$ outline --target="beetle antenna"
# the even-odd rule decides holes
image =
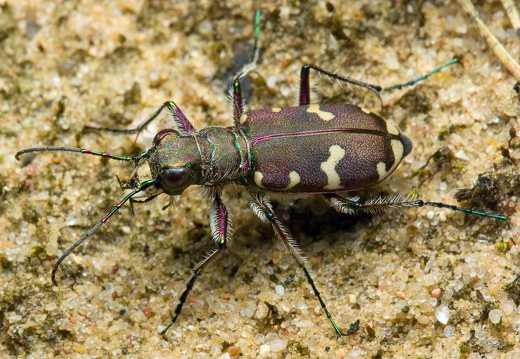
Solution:
[[[79,246],[84,242],[91,236],[105,223],[116,213],[117,213],[122,206],[134,196],[138,193],[145,190],[155,184],[156,180],[152,179],[144,182],[138,187],[125,196],[120,202],[116,205],[95,225],[91,228],[78,240],[64,252],[61,256],[56,262],[53,267],[51,277],[52,283],[57,286],[56,275],[57,270],[63,261]]]
[[[142,152],[136,155],[132,156],[126,156],[114,155],[106,152],[94,151],[86,149],[74,147],[58,146],[45,146],[41,147],[34,147],[22,150],[16,153],[15,158],[20,161],[20,156],[26,154],[26,153],[54,151],[65,152],[72,152],[90,155],[96,156],[122,161],[126,161],[139,162],[143,158],[148,157],[148,151]]]

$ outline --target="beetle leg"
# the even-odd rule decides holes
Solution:
[[[484,212],[439,202],[435,202],[418,199],[415,195],[409,196],[396,195],[388,196],[383,196],[368,200],[362,203],[359,201],[359,197],[349,198],[345,198],[335,194],[325,194],[325,199],[339,212],[347,214],[354,214],[359,211],[367,213],[378,213],[391,208],[408,208],[428,206],[438,208],[444,208],[456,211],[479,216],[493,218],[499,220],[507,220],[507,216]]]
[[[238,129],[239,129],[241,124],[241,120],[240,120],[244,110],[242,97],[242,93],[240,84],[240,80],[235,80],[233,83],[232,87],[233,95],[233,104],[232,104],[234,127]]]
[[[349,77],[343,76],[324,69],[316,65],[312,64],[307,64],[302,66],[300,74],[300,81],[299,106],[305,106],[310,104],[310,85],[309,81],[310,71],[312,69],[320,73],[337,80],[345,82],[368,89],[377,95],[380,100],[381,100],[379,93],[382,91],[382,87],[380,86],[367,83],[353,79]]]
[[[302,66],[300,76],[300,86],[299,103],[301,106],[310,104],[310,86],[309,79],[310,69],[312,69],[331,78],[365,88],[376,94],[381,102],[381,98],[379,94],[384,91],[391,91],[396,89],[400,89],[413,86],[419,82],[424,80],[447,67],[456,63],[459,62],[459,58],[455,57],[443,65],[442,65],[435,68],[427,73],[407,82],[390,86],[384,87],[367,83],[353,79],[349,77],[340,75],[322,68],[313,64],[307,64]]]
[[[327,202],[337,211],[348,215],[352,215],[356,214],[359,209],[359,197],[346,198],[333,194],[325,194],[324,197]]]
[[[431,76],[447,67],[459,62],[459,60],[457,57],[453,57],[451,60],[444,64],[435,68],[427,73],[419,76],[416,78],[404,83],[388,86],[383,88],[382,91],[391,91],[397,89],[401,89],[407,87],[411,87],[418,83],[419,82],[424,80]]]
[[[170,112],[181,134],[192,134],[196,131],[192,125],[174,101],[166,101],[148,118],[140,124],[135,128],[131,129],[123,129],[109,128],[99,127],[85,126],[85,130],[96,131],[102,131],[114,133],[119,134],[132,134],[136,133],[138,134],[143,131],[146,127],[158,117],[165,107],[170,111]]]
[[[263,222],[270,222],[276,235],[283,243],[296,261],[298,265],[303,271],[306,278],[328,319],[332,325],[338,337],[345,335],[337,325],[331,315],[319,291],[316,286],[307,266],[306,260],[297,245],[296,241],[293,240],[289,232],[275,214],[269,201],[264,197],[257,193],[251,193],[253,200],[250,204],[253,211]]]
[[[253,54],[250,62],[244,65],[238,72],[234,77],[232,87],[233,109],[232,107],[233,113],[234,127],[238,129],[240,128],[241,117],[244,111],[244,107],[240,82],[240,80],[246,77],[248,73],[254,69],[258,64],[260,52],[259,44],[260,30],[260,18],[261,14],[259,8],[255,12],[255,20],[254,24],[255,28],[255,32],[253,48]]]
[[[220,196],[218,189],[214,194],[214,198],[211,210],[210,220],[213,238],[218,245],[217,249],[214,250],[194,268],[192,277],[190,279],[180,297],[170,323],[160,332],[163,337],[176,321],[178,317],[181,313],[188,296],[192,289],[197,279],[204,271],[209,266],[218,260],[231,237],[232,232],[230,220],[227,209],[222,202]]]

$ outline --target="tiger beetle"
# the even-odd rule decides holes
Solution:
[[[59,257],[52,270],[52,283],[57,286],[56,273],[59,266],[73,251],[90,237],[128,202],[147,202],[165,193],[171,200],[193,185],[203,186],[211,202],[210,215],[211,234],[217,248],[194,268],[194,272],[181,295],[170,322],[160,335],[165,334],[176,321],[198,277],[222,255],[232,237],[231,219],[221,197],[223,187],[232,184],[243,186],[250,193],[250,206],[261,221],[269,223],[301,269],[338,337],[346,335],[334,321],[309,271],[307,262],[297,244],[275,212],[265,193],[307,194],[321,196],[337,211],[347,214],[378,212],[390,208],[420,207],[427,206],[447,209],[499,220],[507,220],[506,216],[483,212],[448,204],[423,200],[414,196],[392,196],[363,201],[358,197],[349,197],[340,194],[373,186],[388,177],[412,149],[412,142],[394,126],[372,112],[351,104],[311,104],[309,79],[311,70],[335,80],[366,88],[378,95],[382,92],[412,86],[446,67],[458,62],[457,58],[411,81],[398,85],[383,87],[363,82],[331,72],[312,64],[304,65],[301,69],[298,107],[267,108],[245,112],[242,98],[241,81],[257,64],[259,56],[260,11],[255,14],[255,40],[253,58],[235,77],[231,89],[233,108],[233,125],[229,127],[210,127],[197,131],[174,101],[167,101],[146,120],[134,129],[88,128],[120,134],[138,134],[157,118],[165,108],[171,113],[174,128],[163,129],[155,135],[150,149],[132,156],[124,156],[73,147],[46,146],[24,149],[16,154],[17,159],[25,153],[52,151],[73,152],[133,163],[136,170],[148,164],[152,177],[141,180],[136,174],[122,187],[132,190],[97,223]]]

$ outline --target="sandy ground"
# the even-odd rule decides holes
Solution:
[[[303,276],[266,225],[259,222],[248,207],[246,193],[227,193],[226,199],[234,219],[235,238],[224,258],[198,281],[178,322],[164,339],[159,336],[196,263],[213,248],[208,222],[208,202],[198,189],[188,190],[175,207],[162,212],[163,201],[137,207],[134,217],[127,206],[63,264],[58,273],[59,287],[52,286],[49,275],[56,258],[124,196],[115,175],[127,180],[132,169],[118,162],[65,153],[48,153],[15,161],[14,152],[35,145],[69,145],[125,154],[140,152],[165,122],[152,127],[135,142],[133,137],[83,132],[84,125],[127,127],[140,122],[164,101],[173,98],[198,128],[231,124],[226,92],[231,75],[250,55],[254,4],[250,1],[0,1],[0,266],[0,349],[2,356],[65,357],[109,356],[199,358],[215,357],[330,358],[475,358],[484,353],[487,358],[519,357],[520,308],[519,225],[520,98],[513,88],[515,81],[501,66],[455,1],[407,1],[353,1],[263,2],[262,60],[246,89],[251,108],[294,106],[300,66],[311,62],[369,82],[389,85],[413,78],[459,55],[463,61],[413,88],[383,95],[384,109],[371,94],[316,80],[317,101],[356,103],[372,109],[399,126],[413,140],[414,150],[388,181],[361,194],[418,192],[423,198],[457,204],[456,193],[462,205],[511,216],[508,223],[434,209],[395,210],[376,215],[349,218],[330,209],[318,198],[286,199],[274,202],[277,212],[286,221],[308,257],[317,283],[337,322],[346,330],[357,318],[362,322],[356,334],[337,340]],[[498,0],[478,5],[484,19],[516,59],[520,58],[520,45]]]

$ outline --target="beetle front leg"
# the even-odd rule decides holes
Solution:
[[[109,128],[99,127],[85,126],[85,130],[98,131],[102,131],[114,133],[119,134],[132,134],[136,133],[138,134],[144,130],[150,123],[157,119],[160,114],[166,107],[170,112],[181,134],[192,134],[196,131],[193,126],[180,109],[175,103],[174,101],[166,101],[148,118],[140,124],[135,128],[131,129],[123,129]]]
[[[298,265],[303,271],[307,281],[312,289],[328,319],[332,325],[338,337],[350,334],[350,331],[344,334],[334,321],[319,291],[316,286],[307,266],[306,261],[301,251],[298,247],[296,242],[292,239],[288,230],[276,216],[269,201],[264,197],[257,193],[251,193],[253,200],[250,204],[253,211],[263,222],[268,222],[271,224],[276,235],[283,243],[296,261]]]
[[[204,271],[209,266],[218,260],[231,238],[232,233],[230,220],[228,212],[221,200],[220,194],[217,189],[213,195],[213,203],[211,208],[210,221],[212,236],[219,247],[212,252],[202,261],[195,267],[194,272],[181,295],[178,303],[176,307],[170,323],[160,332],[163,337],[171,327],[174,324],[181,313],[188,296],[192,289],[197,279]]]

